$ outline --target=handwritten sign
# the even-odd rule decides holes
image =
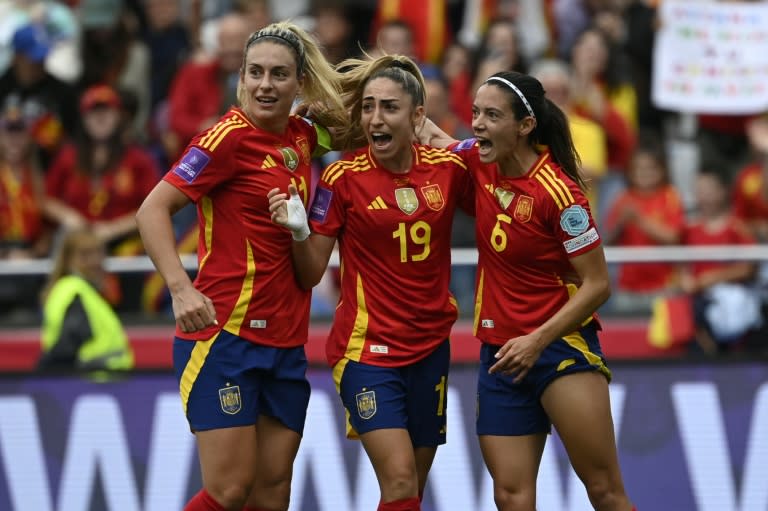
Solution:
[[[652,93],[654,103],[660,108],[685,112],[719,114],[752,114],[768,110],[768,3],[707,2],[667,0],[661,3],[660,12],[661,25],[655,42]]]

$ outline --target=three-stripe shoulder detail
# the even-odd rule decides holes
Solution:
[[[452,152],[445,149],[435,148],[424,146],[419,146],[418,151],[419,159],[421,163],[430,164],[435,164],[447,162],[455,164],[465,169],[467,168],[466,164],[460,156]]]
[[[363,153],[351,160],[340,160],[329,165],[320,178],[329,185],[333,185],[335,181],[347,171],[354,172],[361,172],[369,170],[373,167],[372,166],[367,154]]]
[[[562,210],[575,203],[575,200],[568,186],[556,173],[549,164],[544,164],[534,171],[533,176],[545,189],[553,199],[559,210]]]
[[[218,122],[200,139],[199,145],[211,152],[213,152],[229,133],[237,129],[247,127],[248,125],[243,119],[236,115]]]

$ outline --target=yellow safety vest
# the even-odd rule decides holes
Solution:
[[[44,305],[44,318],[42,332],[42,348],[44,352],[49,351],[60,337],[62,326],[67,309],[76,297],[80,297],[91,327],[92,337],[84,342],[78,351],[78,366],[87,367],[95,366],[108,369],[132,369],[134,364],[133,354],[121,322],[112,307],[88,281],[77,275],[68,275],[58,280],[51,290]]]

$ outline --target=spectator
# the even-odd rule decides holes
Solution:
[[[55,77],[45,70],[44,62],[51,49],[52,43],[50,36],[43,25],[35,24],[26,24],[15,31],[12,41],[14,54],[11,66],[0,79],[0,98],[6,98],[12,95],[17,96],[24,112],[34,121],[30,128],[30,132],[37,147],[38,156],[44,169],[59,149],[66,133],[72,133],[77,125],[76,92],[71,86]]]
[[[378,27],[374,33],[373,45],[366,52],[374,58],[383,55],[401,55],[416,59],[416,50],[414,44],[414,35],[412,27],[405,21],[398,19],[394,19],[385,22]]]
[[[768,113],[751,121],[747,127],[747,131],[754,160],[741,169],[737,175],[733,189],[734,214],[748,225],[756,239],[762,242],[768,242]]]
[[[631,161],[627,174],[628,188],[617,197],[607,215],[604,232],[604,241],[608,244],[623,246],[656,246],[680,244],[685,221],[685,214],[681,198],[675,188],[670,184],[664,151],[661,144],[650,141],[638,147]],[[612,308],[614,312],[632,314],[636,313],[649,314],[655,298],[670,291],[675,283],[675,269],[672,264],[663,262],[649,263],[623,263],[619,270],[617,291],[612,298]]]
[[[317,0],[311,10],[315,27],[313,31],[319,42],[329,63],[334,65],[344,60],[358,55],[359,50],[352,41],[352,19],[346,5],[343,0]]]
[[[81,91],[96,84],[106,84],[120,92],[124,109],[128,115],[128,122],[129,133],[139,140],[144,141],[151,105],[150,78],[150,57],[148,47],[138,37],[137,22],[125,8],[123,0],[81,0],[79,4],[79,13],[81,24],[83,29],[81,51],[83,70],[79,85]]]
[[[443,49],[450,42],[452,31],[449,6],[445,0],[421,0],[417,2],[406,0],[384,0],[375,3],[376,7],[372,31],[375,36],[375,42],[384,49],[385,54],[407,55],[418,62],[437,64]]]
[[[692,263],[683,269],[680,282],[682,289],[693,296],[693,305],[697,347],[709,355],[732,350],[750,330],[759,326],[762,320],[758,295],[752,285],[756,274],[756,264],[746,261],[737,262],[727,261],[701,261]],[[755,242],[745,225],[731,214],[729,207],[728,189],[721,173],[703,171],[698,175],[696,183],[696,217],[686,226],[683,237],[684,244],[690,246],[733,245],[749,245]]]
[[[218,45],[216,55],[201,61],[193,60],[182,66],[172,83],[169,95],[169,116],[170,128],[176,138],[169,150],[168,158],[173,161],[195,134],[209,127],[236,102],[236,90],[242,57],[242,50],[250,32],[247,21],[241,15],[231,14],[221,18],[218,23]]]
[[[69,231],[61,240],[49,278],[41,296],[43,304],[43,322],[41,336],[43,353],[37,365],[41,369],[120,370],[132,369],[133,365],[133,353],[120,320],[103,294],[105,275],[103,266],[105,255],[103,241],[88,229]]]
[[[96,85],[86,90],[80,101],[80,109],[83,120],[83,126],[73,143],[63,148],[49,170],[46,179],[49,215],[63,227],[71,229],[91,225],[96,236],[106,243],[109,253],[113,255],[132,255],[142,252],[137,233],[135,214],[145,197],[158,181],[160,174],[156,164],[149,154],[139,146],[125,141],[121,127],[121,99],[114,89],[105,85]]]

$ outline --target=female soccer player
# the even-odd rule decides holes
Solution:
[[[496,505],[500,511],[534,510],[537,472],[548,432],[553,424],[567,449],[573,468],[584,483],[594,509],[601,511],[629,511],[633,508],[624,490],[618,459],[609,402],[608,383],[610,375],[598,341],[599,322],[595,312],[610,294],[609,276],[601,241],[583,192],[585,185],[579,171],[579,162],[563,112],[547,98],[537,79],[517,72],[500,72],[487,79],[477,92],[473,106],[473,129],[475,137],[452,147],[466,161],[475,182],[476,233],[479,255],[474,326],[475,335],[482,341],[478,388],[477,432],[483,457],[493,479]],[[440,137],[430,136],[429,142],[440,146],[454,142],[442,133]],[[433,125],[427,132],[440,132]]]
[[[303,430],[310,391],[305,375],[307,363],[303,347],[308,338],[310,293],[297,285],[291,260],[291,235],[271,222],[266,195],[271,188],[293,185],[307,203],[311,154],[328,147],[330,132],[306,119],[290,115],[292,104],[300,92],[303,101],[324,103],[330,127],[334,112],[341,128],[347,118],[340,98],[337,77],[307,33],[291,23],[275,23],[251,35],[245,47],[238,88],[238,108],[232,108],[214,125],[194,138],[180,159],[147,198],[136,217],[146,249],[170,290],[177,327],[174,343],[174,366],[180,385],[183,406],[198,446],[204,488],[187,505],[184,510],[287,510],[289,502],[292,467]],[[191,201],[197,204],[199,222],[198,275],[193,285],[176,252],[171,223],[171,215]]]
[[[447,380],[449,363],[449,332],[457,316],[456,303],[449,291],[451,226],[455,207],[472,198],[467,171],[460,158],[450,152],[414,143],[414,134],[424,117],[424,80],[416,64],[406,57],[384,56],[374,60],[342,62],[353,124],[361,127],[368,145],[324,169],[310,213],[311,233],[296,189],[289,187],[290,197],[276,188],[269,193],[273,220],[294,230],[294,259],[299,280],[307,290],[320,280],[337,240],[342,264],[341,296],[327,344],[327,354],[338,390],[349,417],[348,437],[359,436],[377,475],[381,492],[379,511],[417,511],[437,446],[445,442]]]

